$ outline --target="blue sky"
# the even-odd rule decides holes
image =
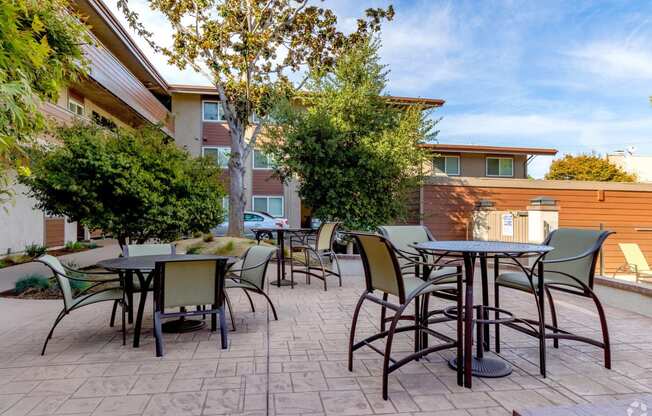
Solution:
[[[396,12],[395,20],[385,25],[382,34],[382,58],[391,71],[388,92],[392,94],[446,99],[446,104],[433,115],[444,118],[439,124],[439,142],[448,143],[553,147],[560,150],[560,154],[596,151],[602,153],[634,146],[637,154],[652,154],[652,107],[648,98],[652,93],[652,2],[636,1],[560,1],[550,0],[528,1],[373,1],[327,0],[322,4],[335,10],[343,31],[353,27],[356,18],[368,7],[394,5]],[[165,59],[142,47],[170,83],[207,84],[202,76],[166,66]],[[163,20],[146,9],[143,0],[131,0],[132,7],[138,10],[164,44],[169,32]],[[532,163],[530,172],[537,178],[544,175],[552,158],[539,157]],[[106,0],[120,18],[114,0]]]

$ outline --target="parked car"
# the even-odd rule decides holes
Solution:
[[[276,218],[265,212],[244,211],[244,235],[248,237],[254,237],[254,234],[251,228],[288,228],[288,220],[284,218]],[[225,222],[212,229],[211,231],[214,235],[219,236],[225,235],[228,229],[228,217]],[[272,238],[271,233],[270,235],[264,236],[264,238]]]

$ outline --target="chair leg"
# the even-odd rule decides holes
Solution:
[[[420,323],[420,315],[421,317],[420,310],[421,302],[419,296],[417,296],[414,301],[414,315],[415,313],[414,320],[415,325],[414,334],[414,351],[415,353],[419,351],[421,346],[421,333],[419,325]]]
[[[420,325],[427,330],[428,327],[428,317],[429,305],[430,293],[426,293],[422,302],[421,317],[421,321]],[[422,331],[421,336],[421,348],[424,349],[428,347],[428,334],[426,331]]]
[[[494,283],[494,304],[496,308],[494,312],[494,319],[496,320],[500,319],[500,313],[498,308],[500,308],[499,291],[500,286]],[[500,324],[496,322],[495,327],[495,352],[500,354]]]
[[[355,333],[360,310],[365,299],[366,293],[360,297],[356,306],[353,314],[351,327],[349,340],[348,363],[348,367],[349,371],[353,371],[353,348],[355,337]]]
[[[232,305],[229,297],[227,292],[225,291],[224,293],[227,307],[228,307],[231,319],[232,326],[232,330],[235,331],[236,331],[235,321],[234,317],[234,313]]]
[[[255,312],[255,309],[253,301],[251,297],[247,291],[247,290],[243,288],[244,289],[242,289],[249,301],[251,308],[252,312]]]
[[[458,266],[459,275],[457,281],[457,327],[456,325],[457,333],[457,383],[460,387],[464,385],[464,375],[463,366],[458,363],[462,363],[464,354],[463,347],[464,346],[463,339],[464,324],[462,310],[463,312],[463,279],[460,268]]]
[[[162,327],[160,315],[158,311],[154,313],[154,328],[155,340],[156,356],[159,357],[163,356],[164,352],[163,347],[162,331]]]
[[[127,308],[126,303],[124,297],[121,302],[122,318],[121,316],[122,334],[122,338],[123,346],[127,345],[126,344],[126,317],[127,313],[126,312]]]
[[[58,324],[66,314],[66,312],[64,308],[59,314],[55,320],[55,321],[52,327],[47,336],[44,344],[42,350],[41,355],[43,356],[45,352],[48,343],[52,336],[54,330]]]
[[[270,306],[275,320],[278,320],[277,313],[275,308],[274,305],[269,297],[265,292],[261,290],[262,291],[257,292],[265,297],[267,301]]]
[[[223,349],[227,349],[228,345],[227,334],[226,321],[224,304],[222,307],[221,305],[219,312],[220,328],[221,348]]]
[[[553,333],[556,334],[558,333],[558,324],[556,310],[550,289],[548,287],[544,287],[549,304],[551,314],[551,318],[552,324],[555,329],[553,329]],[[558,338],[553,338],[553,348],[559,348],[559,342]]]
[[[337,255],[334,252],[332,255],[334,259],[334,263],[336,264],[338,272],[337,274],[339,281],[339,286],[342,287],[342,272]]]
[[[112,311],[110,321],[110,327],[114,327],[115,322],[115,318],[118,304],[120,302],[119,300],[115,300],[112,307]]]
[[[610,340],[608,328],[605,314],[601,303],[595,294],[591,290],[590,294],[596,306],[599,315],[602,333],[603,337],[604,348],[604,354],[605,368],[611,369],[611,357]]]
[[[397,310],[393,318],[388,331],[386,339],[385,351],[383,360],[382,391],[382,396],[384,400],[388,400],[388,384],[389,368],[393,338],[397,325],[401,317],[402,313],[407,305],[404,305],[401,309]]]
[[[380,320],[381,320],[380,324],[381,332],[384,332],[386,328],[386,322],[385,324],[386,318],[386,313],[387,309],[385,306],[381,306],[381,315]],[[388,297],[388,293],[384,292],[386,293],[383,293],[383,301],[387,303]]]

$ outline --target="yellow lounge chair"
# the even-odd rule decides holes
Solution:
[[[618,268],[613,275],[615,277],[617,273],[635,273],[637,283],[641,280],[652,279],[652,272],[645,257],[638,244],[634,243],[619,243],[619,246],[625,258],[626,263]]]

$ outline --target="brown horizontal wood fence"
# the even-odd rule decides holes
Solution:
[[[463,179],[432,179],[423,187],[421,206],[421,222],[428,226],[437,239],[471,239],[471,217],[476,205],[481,200],[489,200],[493,202],[496,210],[526,210],[531,199],[541,196],[551,197],[555,199],[559,208],[559,227],[566,227],[599,229],[601,226],[618,234],[609,238],[603,249],[605,274],[609,274],[624,263],[624,258],[618,246],[619,242],[638,243],[648,260],[652,263],[652,185],[644,184],[621,184],[590,182],[523,180],[506,180],[473,178]]]

